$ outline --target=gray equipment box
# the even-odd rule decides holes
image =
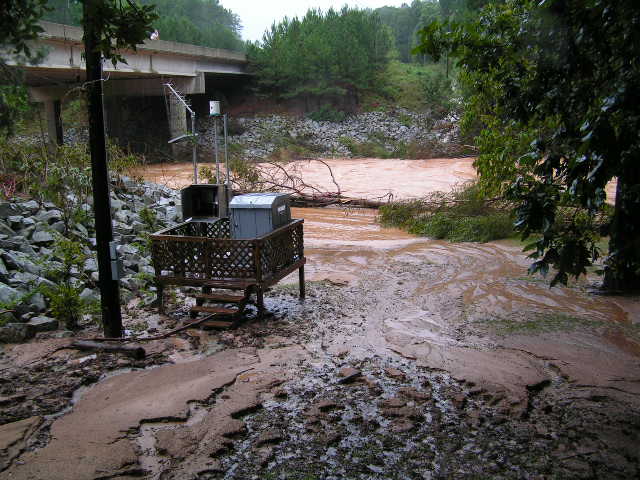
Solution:
[[[250,239],[262,236],[290,222],[291,218],[289,195],[280,193],[251,193],[234,197],[229,205],[231,234],[232,239]]]

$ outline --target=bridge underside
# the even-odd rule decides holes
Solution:
[[[123,124],[126,119],[121,110],[129,108],[139,115],[147,111],[152,116],[145,126],[156,125],[160,112],[156,109],[142,108],[143,112],[131,106],[141,102],[137,99],[149,97],[148,104],[166,105],[170,136],[186,128],[186,109],[178,102],[172,102],[167,94],[165,84],[170,83],[182,94],[219,100],[220,92],[227,88],[236,88],[249,78],[245,71],[246,59],[242,53],[159,40],[149,41],[137,46],[136,50],[121,52],[127,63],[119,63],[115,66],[105,60],[103,67],[105,103],[108,119],[112,125],[109,133],[128,130]],[[73,92],[81,91],[85,80],[82,35],[82,30],[76,27],[48,22],[40,22],[44,30],[40,37],[36,47],[44,47],[46,54],[44,60],[38,65],[17,65],[10,57],[6,63],[20,69],[34,101],[44,102],[50,141],[59,143],[63,140],[60,116],[61,102]]]
[[[247,82],[249,77],[245,74],[223,73],[201,73],[192,77],[180,77],[151,74],[134,74],[130,72],[106,72],[104,85],[106,121],[108,135],[121,143],[140,151],[149,152],[149,144],[155,144],[154,150],[165,151],[175,158],[185,154],[181,145],[167,147],[167,140],[185,133],[189,129],[186,108],[167,94],[165,84],[169,82],[180,92],[190,97],[200,120],[207,110],[208,99],[224,100],[224,92],[236,89]],[[85,80],[85,70],[60,70],[37,68],[28,70],[25,77],[32,100],[43,103],[49,140],[53,144],[62,144],[64,135],[61,117],[62,105],[65,99],[77,98]]]

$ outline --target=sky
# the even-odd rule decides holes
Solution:
[[[340,9],[346,2],[350,7],[367,8],[378,8],[386,5],[393,6],[399,6],[403,3],[410,3],[410,0],[352,0],[346,1],[320,0],[222,0],[219,3],[240,17],[243,28],[241,33],[243,39],[252,41],[260,40],[265,30],[271,27],[274,22],[278,22],[285,17],[303,16],[309,8],[320,8],[327,11],[330,7]]]

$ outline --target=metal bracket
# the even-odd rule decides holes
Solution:
[[[168,141],[168,144],[170,144],[178,142],[199,136],[196,132],[196,134],[187,133],[179,136]]]
[[[109,244],[110,255],[112,280],[117,281],[121,279],[124,275],[124,269],[122,260],[119,257],[117,249],[118,245],[116,241],[110,241]]]

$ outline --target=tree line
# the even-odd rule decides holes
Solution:
[[[309,10],[303,18],[286,18],[265,32],[261,41],[249,44],[247,51],[250,69],[256,75],[258,87],[264,91],[274,92],[283,98],[301,97],[306,98],[356,97],[364,90],[373,86],[388,63],[393,40],[390,32],[377,15],[370,11],[344,7],[340,10],[329,9],[326,13],[315,9]]]
[[[469,19],[477,16],[480,10],[487,0],[414,0],[409,4],[403,4],[399,7],[385,6],[374,10],[379,16],[382,22],[390,28],[394,38],[395,46],[399,60],[404,63],[423,62],[429,58],[414,51],[419,44],[419,38],[418,34],[421,29],[435,21],[449,19]]]
[[[245,48],[240,35],[241,25],[239,17],[230,10],[223,7],[218,0],[139,0],[135,3],[142,5],[154,5],[158,16],[152,26],[159,31],[160,39],[210,47],[241,51]],[[43,20],[73,25],[81,26],[82,10],[82,0],[47,0],[46,5],[48,9],[43,16]]]

